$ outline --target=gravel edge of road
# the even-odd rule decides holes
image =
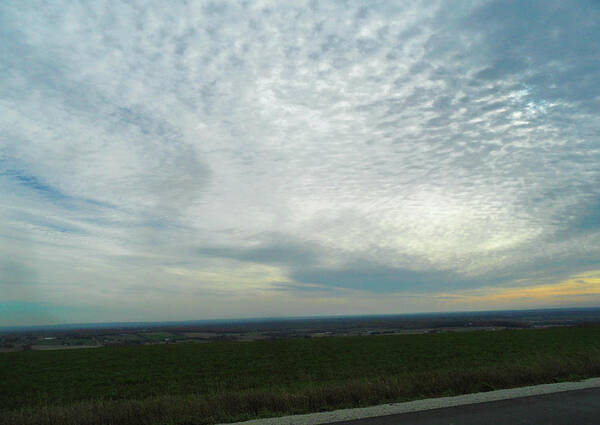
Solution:
[[[392,403],[368,407],[346,409],[289,416],[251,420],[227,425],[314,425],[397,414],[457,406],[531,396],[600,387],[600,378],[591,378],[585,380],[573,382],[564,382],[490,391],[456,396],[426,399],[400,403]]]

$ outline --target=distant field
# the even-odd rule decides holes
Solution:
[[[342,337],[200,344],[175,344],[54,351],[30,351],[0,354],[0,424],[207,424],[280,414],[297,413],[480,391],[596,376],[600,376],[600,325],[526,330],[482,331],[432,334]]]

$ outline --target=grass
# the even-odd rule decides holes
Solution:
[[[87,350],[0,353],[0,424],[207,424],[283,414],[299,413],[481,391],[596,376],[600,376],[600,325],[552,329],[329,338],[199,344],[111,347]]]

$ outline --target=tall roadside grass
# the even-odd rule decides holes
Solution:
[[[587,337],[597,335],[599,328],[590,327],[561,330],[503,332],[496,335],[506,343],[528,335],[533,343],[541,336],[551,342],[543,349],[534,346],[506,345],[506,356],[483,362],[469,356],[474,348],[465,343],[482,343],[477,334],[444,336],[443,341],[460,342],[449,363],[443,353],[434,352],[436,336],[423,340],[433,348],[431,352],[418,350],[420,356],[430,355],[441,361],[430,363],[427,369],[417,367],[397,368],[395,373],[376,373],[374,368],[372,375],[298,383],[278,383],[274,381],[260,387],[221,389],[212,392],[164,393],[142,398],[128,397],[115,398],[99,397],[81,400],[60,401],[48,397],[45,402],[34,402],[0,411],[0,424],[15,425],[88,424],[95,425],[122,424],[141,425],[168,424],[189,425],[239,421],[251,418],[311,412],[361,406],[439,396],[444,396],[600,376],[600,348]],[[313,367],[324,366],[317,360],[313,359]],[[386,338],[388,345],[398,341],[393,338]],[[368,353],[366,360],[378,353]],[[375,344],[381,351],[385,345]]]

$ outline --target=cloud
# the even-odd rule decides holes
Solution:
[[[65,295],[85,306],[90,299],[108,308],[117,298],[124,311],[135,307],[140,291],[196,315],[193,302],[215,315],[236,316],[276,310],[277,299],[292,303],[303,285],[320,296],[322,312],[365,299],[394,308],[383,299],[390,294],[428,293],[422,309],[439,309],[434,293],[555,282],[599,267],[600,131],[597,71],[600,9],[595,2],[583,2],[574,7],[555,1],[521,3],[500,1],[376,3],[295,2],[287,4],[262,2],[171,4],[109,1],[87,5],[65,2],[0,5],[0,185],[0,253],[11,256],[11,264],[30,269],[35,293],[21,294],[22,299],[58,305]],[[178,309],[156,305],[147,313],[167,316]],[[12,278],[0,277],[0,287],[6,288]]]
[[[233,259],[245,262],[256,263],[280,265],[286,265],[294,268],[310,266],[319,263],[319,247],[313,246],[306,242],[289,239],[285,235],[271,234],[266,234],[261,237],[264,241],[248,247],[239,246],[231,247],[202,247],[197,250],[198,255],[207,257],[226,258]]]
[[[502,288],[482,288],[475,290],[445,295],[450,306],[454,304],[483,307],[498,305],[505,309],[511,305],[519,307],[526,305],[538,307],[543,306],[596,306],[600,299],[600,273],[595,270],[560,281],[549,284]]]
[[[292,276],[296,281],[345,288],[350,288],[384,293],[388,292],[417,292],[437,290],[441,287],[446,288],[451,288],[455,285],[456,277],[448,273],[437,271],[417,271],[408,269],[388,268],[376,265],[367,265],[362,267],[354,265],[341,270],[329,269],[298,270]]]

